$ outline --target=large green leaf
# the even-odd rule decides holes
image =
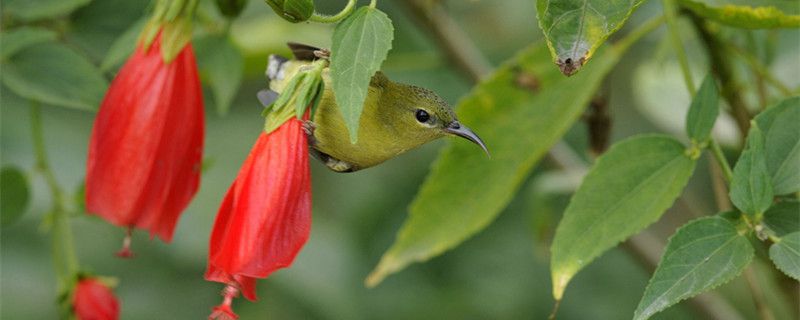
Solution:
[[[0,225],[5,226],[17,220],[24,213],[29,201],[29,185],[27,179],[22,171],[14,167],[3,167],[0,171]]]
[[[3,3],[3,9],[4,13],[26,21],[30,21],[47,18],[52,18],[69,14],[76,9],[89,3],[92,0],[5,0]]]
[[[704,143],[709,139],[711,131],[719,114],[719,93],[714,79],[711,75],[707,75],[692,101],[691,105],[688,111],[686,121],[686,130],[689,138],[698,143]]]
[[[765,213],[763,219],[763,223],[778,236],[782,236],[789,233],[800,231],[800,201],[793,200],[779,202],[768,209]]]
[[[669,240],[664,254],[634,314],[634,320],[646,319],[674,304],[725,283],[739,275],[752,259],[754,251],[747,238],[739,234],[733,224],[720,217],[708,217],[691,221],[679,229]]]
[[[48,42],[56,39],[57,35],[55,32],[44,28],[23,26],[18,28],[3,31],[0,35],[0,43],[3,43],[0,47],[0,59],[4,59],[13,55],[17,52],[29,46],[45,42]]]
[[[214,95],[214,100],[218,115],[226,115],[238,90],[242,80],[243,72],[243,58],[239,50],[233,43],[228,35],[214,35],[206,36],[195,41],[194,46],[197,57],[197,62],[200,70]]]
[[[693,171],[695,163],[686,153],[683,145],[672,137],[658,135],[635,137],[616,144],[598,159],[571,200],[557,229],[551,249],[551,268],[554,298],[560,300],[568,283],[575,274],[604,252],[657,220],[681,193]]]
[[[766,159],[764,153],[764,139],[760,129],[757,125],[753,125],[749,131],[747,139],[747,146],[740,156],[733,171],[733,176],[730,187],[729,195],[733,204],[740,210],[745,213],[752,215],[762,214],[772,204],[773,196],[773,191],[766,163]]]
[[[800,97],[792,97],[768,109],[757,116],[755,120],[759,127],[763,131],[765,139],[765,152],[767,168],[771,176],[774,193],[778,195],[788,194],[800,191],[800,131],[797,126],[800,122]]]
[[[102,76],[99,70],[82,56],[66,46],[55,43],[44,43],[25,48],[11,58],[4,66],[2,81],[7,87],[22,97],[37,101],[54,105],[85,110],[96,110],[102,99],[108,83]]]
[[[779,241],[771,246],[769,250],[769,255],[776,267],[792,278],[800,280],[800,232],[794,232],[781,237]]]
[[[351,142],[356,143],[358,136],[358,129],[360,118],[371,78],[379,69],[392,45],[393,35],[393,28],[391,20],[380,10],[370,7],[362,7],[342,22],[338,24],[334,31],[332,41],[330,73],[335,99],[342,113],[349,132]]]
[[[412,262],[424,261],[456,246],[487,226],[509,202],[535,165],[548,150],[580,116],[602,80],[617,62],[622,50],[614,47],[599,51],[595,63],[580,74],[570,78],[563,77],[549,63],[547,47],[541,42],[525,49],[501,67],[460,102],[457,108],[460,120],[482,136],[492,153],[490,160],[474,144],[460,140],[453,141],[444,148],[410,208],[410,215],[399,232],[396,240],[367,280],[369,285],[375,285],[388,275],[403,269]]]
[[[691,10],[697,14],[705,18],[714,20],[734,27],[755,29],[764,28],[791,28],[800,27],[800,7],[796,0],[681,0],[681,5]]]
[[[545,35],[553,60],[564,74],[569,76],[576,72],[591,58],[595,51],[609,36],[620,28],[635,9],[644,1],[642,0],[569,0],[559,1],[537,0],[537,9],[539,25]]]

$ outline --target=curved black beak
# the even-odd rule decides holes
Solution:
[[[488,157],[492,157],[491,156],[485,144],[480,137],[467,127],[461,124],[457,121],[452,121],[444,130],[445,132],[464,138],[476,144],[481,147]]]

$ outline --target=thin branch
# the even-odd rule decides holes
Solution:
[[[411,13],[427,30],[431,32],[436,43],[444,53],[448,62],[453,64],[457,70],[461,72],[474,83],[478,82],[493,69],[491,64],[483,55],[468,36],[437,2],[418,0],[407,0],[399,2],[405,5]]]

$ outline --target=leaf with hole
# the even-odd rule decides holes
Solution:
[[[685,153],[685,146],[672,137],[657,135],[649,135],[630,138],[614,145],[598,159],[571,200],[557,228],[551,249],[551,268],[554,297],[559,300],[572,277],[604,252],[656,221],[674,202],[686,185],[696,163]]]
[[[24,213],[27,207],[30,198],[29,191],[29,184],[25,175],[22,171],[15,167],[3,167],[0,171],[0,225],[7,226],[20,218]]]
[[[779,241],[771,246],[769,250],[769,255],[775,266],[787,275],[797,280],[800,280],[800,232],[795,232],[781,236]]]
[[[795,28],[800,27],[800,6],[795,0],[679,0],[682,6],[689,9],[698,15],[702,17],[735,27],[752,29],[771,28]]]
[[[227,34],[222,35],[209,35],[196,40],[194,43],[195,52],[197,52],[197,63],[204,80],[210,87],[213,94],[217,112],[220,115],[226,115],[235,96],[241,83],[243,74],[244,63],[242,55],[238,49]]]
[[[11,58],[4,66],[2,81],[6,86],[20,96],[28,99],[58,106],[93,111],[97,109],[103,97],[107,87],[107,82],[98,69],[81,55],[61,44],[53,43],[43,43],[25,48]]]
[[[691,221],[676,231],[669,240],[662,258],[646,289],[644,294],[634,314],[634,320],[648,319],[653,315],[679,302],[728,282],[740,274],[753,258],[754,250],[746,237],[738,233],[734,225],[721,217],[707,217]]]
[[[538,162],[551,146],[556,143],[581,115],[605,76],[614,66],[624,50],[613,46],[597,52],[596,62],[574,77],[566,78],[550,65],[547,46],[540,42],[523,50],[473,89],[457,106],[458,119],[480,135],[492,151],[491,160],[467,141],[452,140],[441,152],[410,208],[410,214],[398,233],[396,240],[367,279],[368,285],[376,285],[387,276],[403,269],[413,262],[425,261],[455,247],[490,224],[510,201]]]
[[[362,7],[336,26],[332,39],[333,43],[331,51],[330,73],[335,100],[342,114],[349,132],[351,142],[355,143],[358,139],[358,128],[370,81],[372,77],[380,68],[392,46],[393,34],[392,22],[386,14],[375,8],[369,7]]]
[[[764,134],[766,163],[771,179],[775,195],[781,195],[793,193],[800,191],[800,131],[797,126],[800,122],[800,97],[792,97],[770,107],[754,119]]]
[[[608,37],[619,29],[643,0],[615,0],[611,1],[595,0],[571,0],[559,1],[537,0],[537,14],[540,27],[547,41],[553,60],[559,67],[563,74],[568,76],[577,72],[593,55],[596,50]]]

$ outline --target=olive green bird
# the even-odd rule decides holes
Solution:
[[[309,135],[310,152],[330,169],[337,172],[352,172],[374,166],[426,143],[448,135],[452,135],[464,138],[480,146],[489,155],[488,151],[483,141],[467,127],[460,123],[451,107],[442,99],[432,91],[419,87],[390,81],[381,71],[372,76],[360,121],[357,143],[351,143],[344,119],[335,100],[328,69],[323,69],[324,92],[313,116],[313,122],[308,121],[304,127]],[[275,55],[270,55],[266,74],[269,81],[269,88],[259,92],[258,97],[264,106],[270,106],[298,70],[325,55],[326,51],[310,46],[293,43],[288,43],[296,59],[291,60]]]

